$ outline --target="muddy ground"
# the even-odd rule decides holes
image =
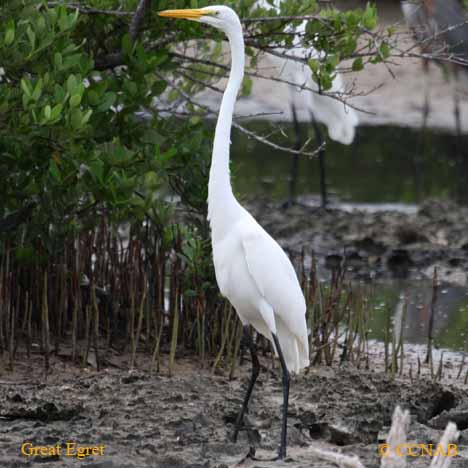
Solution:
[[[337,465],[318,459],[312,451],[318,448],[359,455],[366,467],[378,467],[377,445],[384,440],[394,406],[398,404],[410,410],[412,417],[409,440],[421,443],[437,443],[448,419],[456,420],[461,430],[459,445],[460,456],[454,458],[453,467],[466,467],[468,462],[468,393],[461,383],[456,386],[420,380],[413,384],[406,380],[394,380],[382,373],[346,367],[336,368],[314,367],[306,374],[295,378],[292,383],[289,416],[289,457],[283,462],[241,461],[249,449],[246,433],[242,432],[238,444],[233,444],[229,439],[233,421],[240,405],[250,364],[245,362],[238,377],[231,381],[221,375],[214,375],[190,361],[179,361],[174,376],[154,375],[145,372],[104,369],[99,372],[76,369],[58,361],[45,381],[38,361],[37,366],[27,368],[24,364],[13,373],[3,372],[0,383],[0,466],[4,468],[35,466],[55,468],[74,466],[100,468],[149,467],[180,468],[240,466],[332,467]],[[270,361],[266,359],[261,362],[267,367],[262,373],[252,401],[249,421],[251,425],[250,437],[258,447],[256,455],[266,457],[273,456],[279,439],[281,394],[281,382],[277,370],[271,370]],[[27,457],[20,453],[21,444],[26,441],[39,445],[55,446],[72,440],[83,446],[104,445],[104,453],[81,461],[67,456]],[[414,458],[414,467],[429,466],[428,458]]]
[[[264,368],[253,398],[249,418],[250,432],[242,432],[238,444],[233,444],[229,438],[249,373],[249,363],[245,362],[234,379],[212,374],[209,368],[202,370],[196,362],[178,359],[173,378],[166,376],[167,363],[163,363],[161,376],[145,372],[150,367],[140,358],[138,371],[128,372],[126,356],[115,356],[112,364],[100,371],[76,368],[68,359],[55,358],[50,374],[45,378],[39,356],[28,363],[19,356],[15,372],[6,371],[0,363],[0,468],[39,466],[53,468],[76,466],[94,468],[178,468],[247,466],[252,467],[334,467],[333,463],[317,458],[316,448],[358,455],[367,468],[379,467],[378,444],[384,441],[393,410],[397,404],[410,410],[412,419],[408,441],[420,443],[437,443],[448,420],[455,420],[461,431],[458,457],[454,458],[452,468],[468,467],[468,388],[462,379],[448,379],[435,384],[425,377],[411,382],[407,375],[395,380],[381,372],[383,358],[376,355],[370,370],[359,370],[350,366],[312,367],[307,373],[295,378],[292,384],[289,417],[289,457],[283,462],[242,461],[254,442],[259,457],[272,457],[276,450],[280,432],[281,379],[268,357],[261,358]],[[392,211],[372,213],[294,206],[286,212],[266,201],[257,200],[248,206],[259,220],[284,246],[297,253],[304,247],[309,253],[314,250],[320,268],[328,272],[346,259],[345,267],[356,277],[385,277],[395,275],[431,275],[434,264],[439,266],[439,274],[464,280],[468,265],[468,209],[448,202],[434,201],[421,205],[415,215]],[[81,460],[65,456],[65,444],[73,440],[81,446],[104,446],[104,455],[97,455]],[[24,441],[38,446],[62,444],[62,454],[48,457],[27,457],[19,452]],[[429,459],[423,457],[410,460],[413,467],[429,467]]]
[[[407,213],[395,211],[385,211],[373,212],[358,210],[350,212],[332,207],[328,210],[300,205],[296,205],[286,210],[279,209],[278,205],[268,200],[257,200],[248,204],[252,213],[265,229],[296,256],[304,248],[308,255],[315,254],[318,266],[324,276],[342,265],[350,275],[360,279],[381,278],[432,278],[434,267],[437,266],[439,279],[463,286],[467,284],[468,258],[468,208],[448,201],[427,201],[418,207],[416,213]]]

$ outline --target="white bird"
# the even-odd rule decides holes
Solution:
[[[283,408],[281,438],[278,458],[284,458],[286,453],[287,411],[288,405],[290,372],[296,373],[309,364],[308,334],[305,315],[306,303],[296,273],[288,257],[275,240],[259,225],[248,211],[236,200],[231,187],[229,167],[230,155],[230,137],[234,107],[244,74],[245,54],[242,28],[237,14],[227,6],[211,6],[199,9],[167,10],[158,14],[162,17],[183,18],[208,24],[223,31],[229,40],[231,52],[231,71],[223,97],[216,126],[209,179],[208,194],[208,218],[210,222],[214,264],[217,282],[221,292],[233,305],[244,327],[245,336],[252,355],[252,374],[242,408],[238,417],[234,433],[234,441],[242,424],[252,390],[259,372],[259,365],[255,349],[249,330],[249,325],[272,342],[281,364],[283,379]]]
[[[350,145],[354,140],[356,131],[359,121],[356,111],[338,99],[319,93],[319,86],[313,79],[310,67],[302,62],[270,54],[269,61],[279,73],[281,79],[290,83],[295,83],[297,86],[288,85],[290,101],[282,104],[290,106],[297,133],[299,128],[297,121],[298,109],[308,109],[319,145],[324,142],[320,130],[315,121],[321,122],[327,127],[329,137],[333,140],[345,145]],[[320,60],[324,59],[324,53],[311,47],[305,50],[302,46],[300,37],[305,34],[307,21],[303,21],[297,28],[287,28],[286,30],[294,34],[293,45],[291,49],[279,49],[278,52],[301,59],[313,59]],[[319,154],[321,195],[323,208],[327,203],[325,172],[324,147]],[[292,203],[295,197],[295,188],[298,166],[298,156],[294,157],[288,205]],[[272,4],[267,0],[257,0],[253,7],[268,9],[273,8],[280,15],[282,0],[273,0]],[[344,93],[345,89],[340,73],[336,73],[331,89],[327,93],[339,95]],[[299,135],[296,147],[298,149],[302,146]],[[304,86],[315,91],[304,90]]]
[[[313,113],[315,118],[326,125],[331,139],[340,143],[348,145],[354,141],[356,127],[360,121],[354,109],[345,106],[343,102],[326,95],[318,94],[319,86],[312,78],[312,73],[309,66],[298,61],[271,55],[270,59],[275,63],[284,80],[294,83],[298,86],[289,86],[292,104],[297,108],[307,106]],[[306,31],[307,21],[304,21],[296,28],[290,30],[294,32],[293,47],[289,50],[280,51],[290,56],[305,59],[323,59],[324,54],[313,48],[303,49],[300,38]],[[255,6],[267,9],[272,8],[279,14],[282,0],[274,0],[272,6],[268,0],[257,0]],[[344,92],[344,86],[341,76],[338,72],[332,83],[332,88],[326,92],[339,94]],[[318,92],[304,92],[304,86],[305,86]]]

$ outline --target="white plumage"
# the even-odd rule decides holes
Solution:
[[[208,193],[208,216],[212,232],[213,255],[216,277],[220,290],[235,308],[243,324],[249,324],[273,343],[272,334],[277,335],[289,371],[298,372],[309,364],[308,340],[305,315],[306,305],[295,271],[288,257],[277,243],[238,202],[232,192],[229,169],[230,149],[230,137],[234,108],[238,92],[243,80],[245,59],[243,35],[239,18],[233,10],[224,6],[213,6],[195,10],[179,10],[162,13],[163,16],[182,17],[207,23],[225,32],[231,47],[231,72],[221,105],[214,138]]]
[[[354,140],[356,128],[360,122],[356,112],[339,100],[317,92],[306,91],[301,87],[305,86],[319,92],[318,84],[313,81],[311,69],[305,63],[272,55],[268,58],[280,75],[278,76],[288,82],[297,83],[296,87],[288,86],[292,105],[301,109],[304,105],[313,112],[315,118],[327,126],[329,137],[333,140],[346,145],[351,144]],[[288,55],[299,58],[318,59],[323,59],[324,54],[311,47],[306,50],[301,46],[299,37],[305,33],[307,21],[303,21],[295,30],[296,35],[293,41],[293,49],[281,51]],[[332,88],[327,93],[341,94],[345,91],[340,73],[336,75],[332,83]],[[274,0],[273,6],[266,0],[257,0],[254,6],[268,9],[272,8],[280,14],[281,0]]]
[[[288,370],[296,373],[309,364],[309,359],[307,329],[305,317],[306,305],[295,271],[288,257],[277,243],[254,219],[248,212],[239,205],[232,228],[224,238],[213,243],[213,254],[217,281],[222,294],[227,297],[236,310],[243,324],[250,324],[262,335],[272,341],[272,333],[277,335],[284,355]],[[210,223],[216,225],[216,217]]]
[[[169,10],[159,14],[163,16],[191,19],[209,24],[223,31],[228,37],[231,49],[231,70],[227,86],[223,96],[215,131],[208,189],[208,218],[210,222],[214,263],[217,282],[221,292],[233,305],[243,325],[250,325],[272,342],[281,362],[283,374],[283,417],[279,458],[284,458],[286,454],[287,413],[289,390],[289,372],[298,372],[309,364],[309,357],[305,300],[294,269],[288,257],[278,244],[237,201],[232,192],[229,169],[230,151],[230,137],[234,107],[244,74],[245,56],[242,28],[238,17],[234,11],[224,6],[211,6],[206,8],[186,10]],[[234,431],[234,440],[240,428],[259,369],[254,346],[250,341],[253,368],[250,384]]]
[[[243,36],[240,22],[236,14],[229,8],[219,6],[206,8],[219,11],[218,16],[208,16],[200,19],[221,29],[227,34],[231,48],[231,72],[221,105],[215,135],[209,181],[208,202],[208,215],[212,232],[213,256],[217,281],[221,292],[231,302],[244,325],[250,324],[260,333],[272,342],[272,333],[277,335],[284,354],[288,370],[295,372],[308,365],[308,348],[307,329],[305,317],[306,307],[303,295],[293,267],[288,257],[276,242],[237,201],[232,193],[229,170],[229,149],[232,118],[236,98],[243,79],[245,58]]]

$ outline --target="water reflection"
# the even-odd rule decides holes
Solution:
[[[429,197],[468,199],[468,186],[462,178],[467,172],[467,167],[460,168],[456,156],[456,138],[451,134],[429,131],[423,136],[413,129],[397,127],[359,127],[355,143],[349,147],[331,141],[327,142],[326,161],[328,189],[342,202],[415,204]],[[277,151],[234,131],[232,151],[234,186],[243,196],[267,196],[279,201],[287,198],[292,159],[291,155]],[[319,194],[318,160],[303,158],[300,163],[297,187],[299,195]],[[260,134],[270,133],[272,124],[261,122],[250,122],[249,127]],[[274,124],[282,126],[286,134],[293,138],[291,124]],[[304,134],[312,134],[306,123],[302,125]],[[468,140],[464,135],[465,147]]]
[[[399,330],[403,326],[404,342],[416,344],[427,344],[433,287],[431,281],[399,281],[378,282],[371,287],[365,286],[368,296],[372,300],[373,312],[370,320],[371,338],[384,340],[388,314],[391,314],[395,330]],[[443,283],[438,286],[435,307],[433,332],[434,346],[462,351],[468,338],[468,289],[461,287]]]
[[[424,135],[412,129],[396,127],[360,127],[355,143],[349,147],[328,141],[326,159],[329,191],[333,193],[332,204],[347,211],[358,209],[370,212],[394,210],[409,214],[416,213],[418,203],[427,198],[454,198],[468,200],[468,186],[463,180],[467,167],[459,168],[456,157],[456,139],[454,135],[429,131]],[[371,321],[371,338],[383,340],[389,313],[396,324],[404,318],[403,335],[405,342],[424,345],[427,341],[432,293],[432,281],[400,279],[366,285],[366,294],[374,303]],[[286,201],[292,160],[291,156],[271,149],[234,131],[232,148],[234,187],[242,196],[249,197],[262,196],[279,201]],[[448,284],[442,284],[439,288],[435,310],[433,336],[435,346],[463,351],[468,335],[468,289]],[[297,186],[301,201],[309,205],[319,205],[318,161],[304,158],[300,162]],[[261,134],[271,130],[271,123],[253,122],[250,127]],[[328,277],[330,265],[322,265],[322,277]],[[282,124],[286,133],[292,137],[292,125]],[[300,130],[307,133],[307,124]]]

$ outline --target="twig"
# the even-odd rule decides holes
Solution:
[[[129,32],[132,43],[136,40],[140,31],[141,26],[145,17],[145,15],[151,4],[151,0],[140,0],[140,1],[136,9],[129,28]]]
[[[239,21],[246,24],[253,23],[258,23],[280,21],[288,22],[295,21],[306,21],[315,20],[326,24],[327,20],[323,16],[315,15],[294,15],[290,16],[275,16],[267,17],[247,18],[243,18]]]
[[[278,145],[263,137],[247,129],[236,122],[232,122],[232,126],[248,136],[256,140],[277,150],[293,154],[311,157],[315,157],[322,148],[325,147],[325,143],[312,152],[308,152],[304,151],[310,140],[307,140],[301,149],[297,150],[279,145]],[[154,73],[161,79],[166,81],[171,88],[175,90],[189,103],[204,110],[209,114],[217,114],[214,110],[193,100],[190,96],[171,80],[163,77],[158,71]]]
[[[94,14],[99,14],[106,15],[123,17],[127,16],[131,16],[134,14],[130,11],[110,10],[106,10],[93,8],[84,6],[79,3],[66,3],[55,1],[47,2],[47,6],[50,7],[62,6],[68,9],[78,10],[80,13],[93,15]]]
[[[339,92],[325,92],[314,89],[305,84],[299,84],[279,77],[264,75],[258,72],[246,71],[245,73],[247,76],[280,83],[292,86],[301,91],[306,91],[323,96],[329,97],[330,99],[334,99],[342,103],[348,107],[361,112],[372,115],[375,115],[375,113],[361,108],[349,103],[347,99],[343,96],[351,96],[351,93]],[[209,66],[213,66],[226,71],[229,72],[229,67],[223,64],[218,63],[205,59],[200,59],[175,52],[170,52],[170,56],[191,62]],[[369,94],[377,89],[381,87],[381,84],[367,93]],[[290,56],[286,55],[278,55],[288,60]],[[192,71],[200,72],[200,70],[188,69]],[[190,77],[193,82],[194,78]],[[218,75],[220,78],[224,77]],[[206,86],[209,86],[205,83]]]
[[[438,284],[437,269],[438,268],[434,267],[433,279],[432,284],[432,295],[430,307],[430,313],[428,327],[427,354],[426,354],[425,363],[429,363],[432,358],[433,331],[434,317],[435,313],[435,309],[437,301],[438,291]]]
[[[160,113],[165,113],[177,116],[184,117],[206,117],[206,112],[201,112],[197,113],[189,112],[178,111],[171,108],[152,107],[149,111],[154,111]],[[255,119],[274,116],[280,116],[284,115],[284,112],[280,111],[278,112],[263,112],[247,114],[243,114],[235,115],[234,118],[238,120],[245,119]]]
[[[129,26],[129,32],[132,42],[135,42],[138,37],[145,15],[151,3],[151,0],[140,0],[140,1],[133,15],[132,21]],[[96,59],[96,68],[100,70],[102,69],[113,68],[123,65],[124,59],[122,52],[113,52],[104,57]]]

